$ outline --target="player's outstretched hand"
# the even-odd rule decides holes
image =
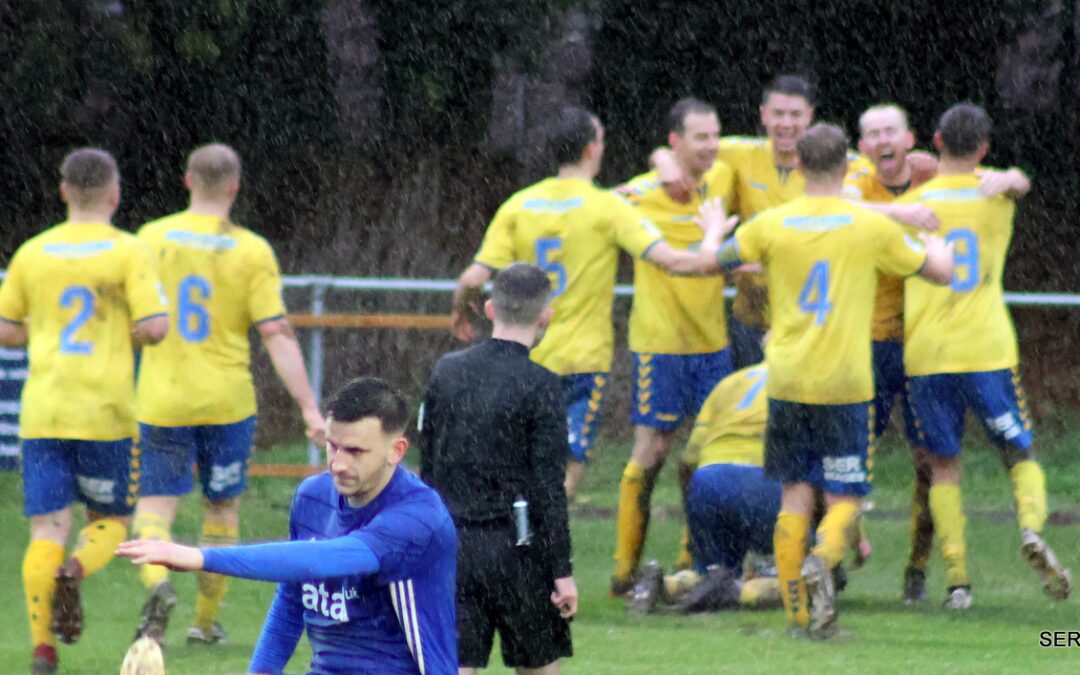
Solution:
[[[174,571],[197,571],[203,569],[204,559],[200,549],[159,540],[140,539],[122,542],[117,549],[117,555],[128,558],[135,564],[153,564],[162,565]]]
[[[656,168],[659,181],[668,196],[674,201],[681,203],[687,203],[691,200],[693,192],[696,188],[693,178],[685,172],[672,151],[667,148],[659,148],[650,155],[650,164]]]
[[[554,580],[555,590],[551,595],[551,601],[559,611],[561,616],[565,619],[569,619],[576,614],[578,606],[578,593],[575,581],[572,577],[564,577]]]
[[[940,221],[934,210],[923,204],[899,204],[893,206],[892,213],[893,218],[899,222],[926,232],[936,231],[940,226]]]
[[[735,228],[739,220],[737,216],[728,216],[722,198],[714,198],[705,201],[699,209],[699,213],[693,220],[704,230],[704,238],[701,245],[701,249],[714,253],[718,250],[721,243]]]
[[[305,433],[310,442],[317,447],[321,448],[325,446],[326,440],[326,425],[323,417],[317,407],[307,408],[301,411],[305,422],[306,429]]]

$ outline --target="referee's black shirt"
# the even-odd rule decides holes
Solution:
[[[530,360],[527,347],[517,342],[493,339],[441,358],[433,370],[418,421],[421,434],[421,477],[439,492],[458,526],[500,526],[513,524],[513,503],[518,495],[527,499],[533,536],[532,545],[548,549],[555,579],[571,576],[571,551],[566,500],[563,484],[568,447],[566,419],[559,376]]]

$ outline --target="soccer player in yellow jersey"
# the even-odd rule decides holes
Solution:
[[[925,450],[921,445],[908,400],[903,364],[903,279],[879,274],[875,302],[873,330],[873,353],[875,392],[874,403],[876,420],[875,435],[879,439],[887,429],[894,403],[899,397],[907,437],[914,451],[915,484],[912,502],[911,549],[904,577],[903,594],[906,604],[925,599],[925,572],[933,541],[933,527],[928,504],[930,473]],[[928,229],[936,229],[940,224],[934,211],[922,203],[894,203],[897,197],[933,178],[936,172],[936,161],[920,164],[907,161],[915,139],[909,127],[906,111],[894,104],[880,104],[868,108],[859,118],[860,137],[857,149],[873,163],[850,171],[845,180],[844,194],[897,219]],[[981,185],[984,193],[991,195],[1006,191],[1019,197],[1031,187],[1022,170],[1011,169],[1005,172],[984,171]],[[890,206],[891,210],[879,210],[884,206]]]
[[[175,311],[174,329],[162,343],[144,351],[137,388],[143,453],[142,484],[133,527],[136,538],[168,540],[180,496],[192,491],[192,464],[197,464],[204,500],[202,538],[205,545],[233,545],[238,540],[239,498],[245,487],[247,463],[255,429],[256,400],[250,369],[249,329],[256,327],[277,373],[302,412],[309,438],[321,443],[324,426],[309,381],[298,342],[288,323],[282,298],[280,272],[275,255],[265,239],[231,221],[230,212],[240,186],[241,167],[238,155],[229,146],[214,144],[198,148],[189,156],[185,180],[191,196],[189,209],[147,224],[137,233],[156,258],[165,290]],[[137,635],[148,635],[161,642],[176,596],[164,567],[145,565],[139,575],[149,592]],[[189,642],[214,643],[225,639],[215,616],[226,591],[225,577],[200,572],[194,621],[187,635]]]
[[[460,276],[454,300],[455,336],[470,340],[473,334],[464,318],[467,295],[490,279],[493,272],[515,262],[529,262],[546,271],[553,279],[552,319],[543,338],[531,352],[532,359],[562,377],[568,419],[570,459],[566,476],[567,495],[573,496],[593,446],[613,351],[612,305],[619,248],[674,273],[697,273],[700,264],[698,253],[673,248],[647,219],[618,195],[596,187],[593,182],[600,169],[604,146],[604,131],[597,118],[581,108],[564,108],[549,142],[559,168],[557,175],[517,192],[501,206],[492,221],[474,261]]]
[[[1040,534],[1047,515],[1044,473],[1032,453],[1032,423],[1023,395],[1018,370],[1018,347],[1014,328],[1003,299],[1002,274],[1013,229],[1014,201],[1006,194],[988,198],[981,189],[976,169],[988,150],[991,121],[984,109],[971,104],[958,104],[942,115],[934,140],[941,153],[937,178],[903,196],[901,201],[926,204],[938,213],[945,238],[955,245],[955,271],[948,286],[937,288],[912,279],[906,283],[904,368],[909,377],[911,402],[920,432],[920,441],[928,449],[932,478],[928,502],[947,569],[948,593],[945,607],[965,610],[971,603],[970,579],[966,567],[965,525],[959,483],[961,442],[966,411],[972,409],[1000,450],[1014,487],[1023,555],[1039,575],[1049,596],[1062,600],[1070,595],[1071,579]]]
[[[610,592],[616,598],[632,588],[646,534],[652,491],[672,447],[675,433],[685,419],[695,416],[714,385],[733,371],[723,301],[724,277],[719,274],[708,276],[674,276],[639,258],[634,263],[634,299],[629,321],[629,346],[634,358],[633,398],[631,420],[634,425],[634,447],[622,476],[617,523],[615,565]],[[705,199],[729,200],[733,178],[729,167],[716,159],[721,124],[713,106],[689,97],[677,102],[668,113],[668,142],[683,174],[694,180],[680,202],[668,194],[656,169],[637,177],[616,189],[661,231],[665,241],[680,250],[698,246],[704,233],[694,219]],[[686,549],[681,563],[688,567],[690,555]]]
[[[797,143],[799,170],[806,178],[806,196],[759,214],[721,247],[717,242],[728,226],[723,209],[707,203],[702,211],[707,233],[701,249],[705,257],[715,251],[716,264],[727,270],[748,262],[760,262],[766,270],[772,313],[771,336],[765,358],[769,367],[765,475],[783,483],[781,506],[775,529],[774,548],[785,609],[792,626],[817,638],[829,637],[835,629],[835,608],[831,572],[855,538],[861,498],[870,492],[869,447],[873,440],[873,387],[870,332],[877,271],[902,276],[917,274],[945,284],[951,274],[951,251],[941,239],[925,236],[925,246],[886,218],[841,198],[847,163],[847,136],[836,126],[820,124],[810,128]],[[811,556],[805,553],[815,486],[825,490],[826,509]]]
[[[67,220],[26,241],[15,253],[0,291],[0,345],[29,347],[29,375],[22,394],[20,433],[22,444],[25,512],[30,519],[30,543],[21,566],[33,648],[33,673],[54,673],[58,662],[53,631],[66,643],[76,642],[84,625],[79,589],[81,580],[104,567],[126,536],[128,518],[134,508],[139,476],[139,450],[133,443],[136,433],[133,348],[162,340],[168,329],[165,301],[148,252],[134,237],[110,225],[121,196],[116,160],[100,149],[84,148],[67,155],[61,167],[60,195],[67,206]],[[85,503],[88,522],[67,562],[64,555],[72,524],[72,501]]]

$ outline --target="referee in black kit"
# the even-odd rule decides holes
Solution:
[[[529,360],[529,351],[550,319],[551,280],[537,266],[514,263],[497,274],[484,312],[493,322],[492,338],[472,347],[442,357],[433,370],[418,420],[422,442],[421,477],[441,494],[457,526],[459,538],[457,598],[459,672],[463,675],[487,666],[495,630],[499,632],[504,663],[522,673],[557,674],[559,659],[573,655],[568,621],[577,610],[577,591],[571,569],[571,547],[563,479],[567,454],[567,429],[560,380],[555,374]]]

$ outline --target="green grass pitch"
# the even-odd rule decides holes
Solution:
[[[935,557],[928,578],[929,600],[920,607],[905,607],[898,598],[907,545],[906,509],[910,471],[907,450],[887,442],[876,455],[874,507],[867,524],[875,552],[867,568],[851,574],[848,590],[839,598],[841,636],[825,644],[787,639],[781,612],[735,611],[705,616],[627,616],[621,603],[606,598],[614,531],[614,519],[597,515],[616,505],[619,476],[629,448],[618,445],[602,447],[582,489],[589,502],[572,517],[576,577],[581,594],[581,610],[573,625],[576,656],[564,663],[564,672],[585,674],[840,673],[1071,673],[1080,668],[1080,648],[1040,648],[1040,631],[1080,629],[1080,597],[1058,604],[1043,595],[1034,575],[1021,559],[1008,482],[993,452],[979,445],[967,449],[964,485],[965,505],[969,515],[968,542],[975,604],[967,613],[951,614],[940,608],[944,587],[941,565]],[[183,635],[193,611],[195,576],[174,574],[181,601],[169,629],[166,661],[169,674],[243,673],[274,590],[271,584],[233,580],[220,618],[231,636],[228,646],[186,646]],[[136,625],[143,592],[132,565],[118,559],[84,585],[87,628],[77,646],[60,646],[61,673],[99,674],[117,672]],[[6,524],[0,546],[0,607],[4,607],[0,643],[0,673],[28,672],[30,648],[19,569],[28,532],[21,511],[21,483],[17,475],[0,473],[0,520]],[[1067,514],[1080,510],[1080,432],[1042,433],[1040,455],[1046,467],[1051,511]],[[242,533],[248,541],[285,537],[293,480],[253,479],[244,503]],[[662,509],[653,520],[645,556],[669,563],[674,557],[681,523]],[[1080,524],[1051,524],[1045,533],[1062,560],[1080,576]],[[177,539],[192,542],[198,534],[198,501],[188,496],[174,532]],[[654,505],[672,507],[679,502],[674,472],[668,468],[654,498]],[[260,455],[259,461],[300,462],[306,456],[300,448],[282,448]],[[287,672],[304,673],[311,653],[304,638]],[[506,673],[496,652],[489,672]]]

